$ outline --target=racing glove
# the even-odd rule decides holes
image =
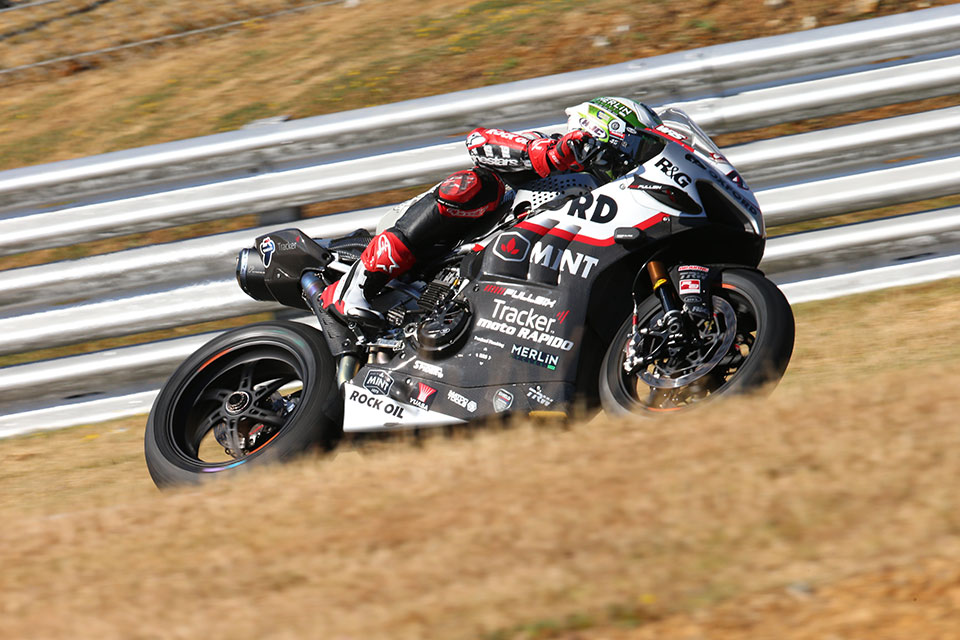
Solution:
[[[576,154],[590,138],[590,134],[581,130],[576,130],[567,133],[558,139],[546,138],[532,141],[529,145],[528,152],[532,166],[541,177],[545,177],[555,171],[581,171],[584,167],[576,161]]]

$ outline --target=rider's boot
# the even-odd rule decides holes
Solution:
[[[392,231],[386,231],[374,237],[361,255],[361,259],[338,281],[328,286],[321,295],[321,303],[324,309],[346,322],[356,322],[363,325],[375,327],[383,326],[384,315],[372,306],[371,300],[378,295],[389,281],[410,269],[415,263],[415,258],[401,238]]]

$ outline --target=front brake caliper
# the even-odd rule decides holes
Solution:
[[[714,320],[713,316],[712,291],[716,272],[708,267],[690,264],[686,264],[677,267],[677,290],[683,305],[683,311],[697,328],[701,338],[706,333],[711,333]]]

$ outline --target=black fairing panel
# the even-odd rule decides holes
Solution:
[[[396,381],[389,394],[398,402],[411,404],[420,383],[435,391],[430,409],[468,421],[503,412],[564,409],[575,400],[574,393],[588,396],[597,379],[599,363],[615,330],[630,311],[632,286],[638,272],[652,255],[703,263],[708,259],[734,263],[759,261],[763,241],[740,231],[721,228],[704,218],[659,216],[645,222],[640,238],[623,247],[612,240],[599,240],[577,236],[575,224],[539,217],[533,222],[521,222],[495,236],[483,251],[469,255],[471,283],[458,297],[469,305],[471,320],[468,339],[459,347],[441,355],[418,353],[416,343],[407,340],[402,351],[389,364],[363,366],[352,382],[359,387],[371,371],[384,370]],[[502,409],[507,397],[512,398],[510,408]],[[738,256],[746,248],[748,257]]]

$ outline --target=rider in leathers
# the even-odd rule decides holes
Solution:
[[[389,281],[407,272],[421,259],[449,251],[459,242],[491,228],[503,214],[501,206],[510,187],[559,172],[584,170],[577,160],[578,152],[591,137],[625,144],[625,136],[638,137],[641,131],[663,124],[649,107],[625,98],[598,98],[567,110],[569,132],[563,135],[546,136],[536,132],[513,133],[497,129],[476,128],[467,136],[466,145],[475,167],[452,174],[431,190],[412,200],[393,225],[375,236],[361,255],[361,260],[342,279],[326,288],[321,298],[324,308],[345,320],[377,325],[384,320],[382,314],[370,306],[369,300],[376,296]]]

